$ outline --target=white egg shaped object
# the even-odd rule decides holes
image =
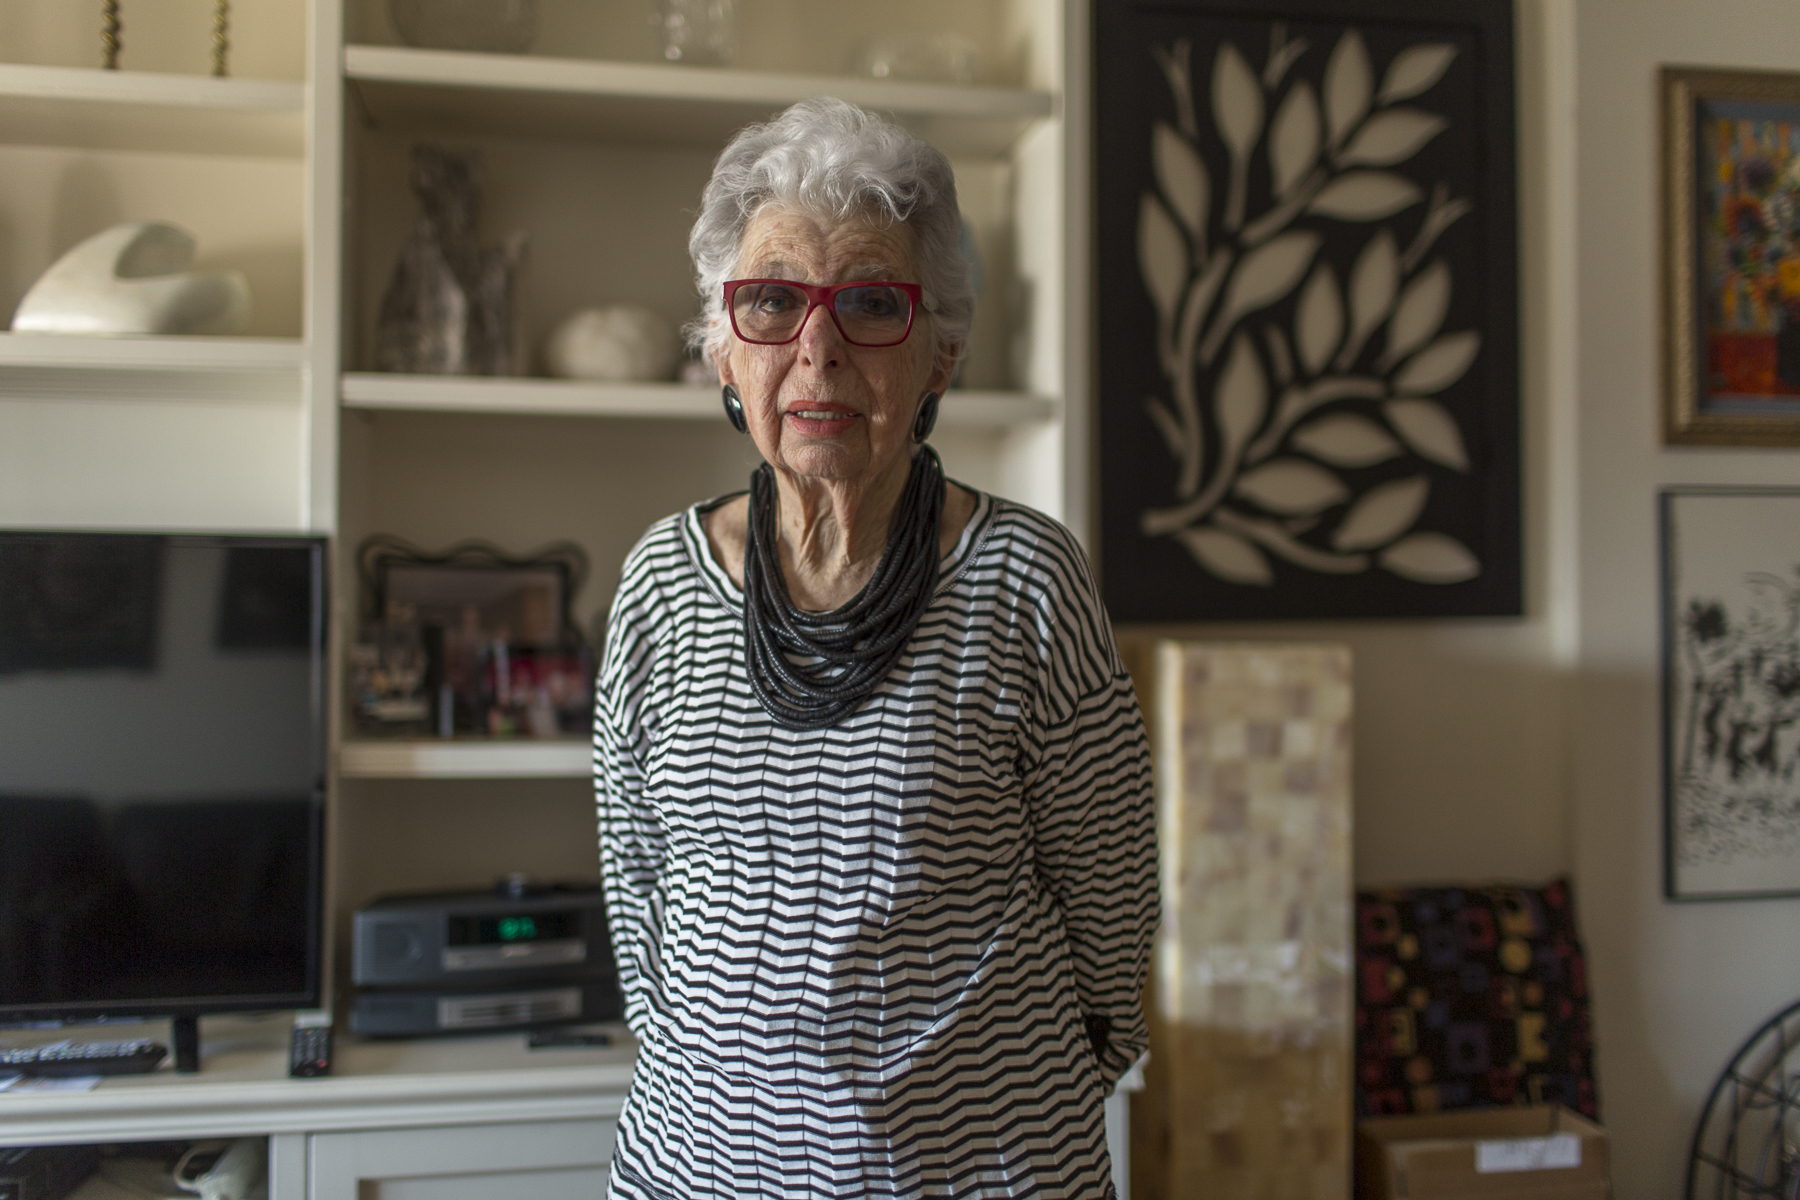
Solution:
[[[250,317],[249,283],[240,271],[189,271],[195,249],[195,238],[176,226],[159,222],[116,225],[72,247],[35,282],[17,307],[11,326],[14,331],[90,334],[232,334],[241,332]]]
[[[637,305],[618,305],[578,310],[558,326],[545,345],[545,365],[553,377],[615,382],[664,381],[673,378],[680,356],[680,337],[674,324],[657,313]]]

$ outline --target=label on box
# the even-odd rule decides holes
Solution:
[[[1582,1159],[1580,1138],[1573,1134],[1564,1133],[1545,1137],[1484,1140],[1477,1143],[1476,1170],[1481,1174],[1575,1168],[1580,1166]]]

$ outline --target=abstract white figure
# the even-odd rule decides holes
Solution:
[[[550,374],[556,377],[620,382],[668,380],[673,376],[679,355],[679,341],[676,327],[661,315],[633,304],[579,310],[563,322],[550,337],[545,348],[545,364]]]
[[[240,271],[190,272],[196,241],[187,231],[163,222],[119,224],[84,241],[63,255],[30,289],[17,307],[11,326],[14,331],[96,334],[230,334],[240,332],[248,322],[250,307],[248,282]]]

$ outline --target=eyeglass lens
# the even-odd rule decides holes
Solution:
[[[852,343],[867,346],[891,345],[905,339],[911,318],[911,297],[899,288],[876,285],[859,285],[838,290],[833,299],[833,314],[844,337]],[[775,283],[750,283],[738,287],[733,297],[732,316],[739,335],[750,342],[783,343],[796,337],[810,307],[806,293],[797,288]]]

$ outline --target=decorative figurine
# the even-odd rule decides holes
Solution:
[[[12,330],[82,334],[234,334],[248,323],[251,302],[247,280],[240,271],[190,272],[196,240],[184,230],[170,224],[155,222],[119,224],[87,239],[66,253],[30,287],[14,314]]]
[[[514,290],[526,243],[524,233],[512,233],[501,246],[479,247],[475,231],[482,194],[476,159],[422,143],[414,148],[414,188],[422,207],[383,297],[377,324],[375,357],[377,370],[402,373],[507,376],[519,368],[514,335]]]
[[[545,345],[545,365],[550,375],[563,378],[611,381],[662,381],[672,377],[680,356],[680,338],[673,323],[651,310],[633,304],[579,310],[558,326]]]

